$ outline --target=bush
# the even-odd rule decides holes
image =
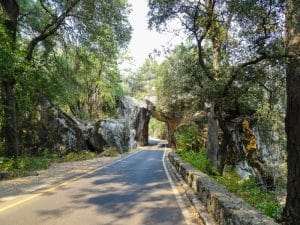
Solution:
[[[0,160],[0,171],[3,172],[8,172],[9,178],[11,178],[29,175],[31,171],[39,170],[48,168],[51,164],[51,160],[46,158],[41,157],[25,156],[21,156],[17,158],[13,158],[1,157]]]
[[[199,142],[200,134],[200,133],[196,124],[192,123],[191,124],[185,125],[177,129],[175,134],[176,136],[176,137],[178,148],[185,150],[191,150],[195,151],[198,150],[200,141]]]
[[[195,151],[178,150],[177,152],[179,156],[180,155],[181,158],[197,168],[203,172],[211,175],[215,175],[218,174],[217,170],[213,167],[210,161],[206,156],[206,151],[205,149],[201,149],[195,152]]]
[[[41,156],[34,156],[26,155],[15,158],[0,157],[0,172],[8,172],[8,178],[13,178],[17,177],[28,176],[33,171],[39,170],[46,169],[50,167],[51,163],[56,162],[68,162],[73,161],[86,160],[94,158],[97,156],[96,153],[88,151],[83,151],[71,152],[61,157],[56,153],[50,152],[46,150],[41,153]]]
[[[118,152],[116,148],[114,147],[108,147],[104,149],[103,153],[101,153],[101,156],[112,157],[114,157],[118,155]]]
[[[86,160],[91,159],[96,157],[96,153],[88,151],[78,151],[74,152],[70,152],[67,154],[63,156],[61,160],[65,162],[76,161]]]

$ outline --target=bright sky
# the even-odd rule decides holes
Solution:
[[[148,28],[148,18],[147,16],[148,8],[147,4],[148,0],[130,0],[128,1],[132,6],[132,11],[129,17],[129,21],[133,28],[132,38],[129,46],[128,51],[129,55],[133,58],[133,62],[130,63],[130,66],[134,68],[131,69],[135,69],[141,66],[151,53],[153,53],[153,50],[156,49],[162,52],[164,50],[163,46],[170,47],[180,43],[182,40],[181,38],[170,32],[159,33],[154,30],[150,31]],[[163,56],[158,59],[162,60]],[[172,27],[176,27],[175,23]]]

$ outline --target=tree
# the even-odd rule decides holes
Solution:
[[[19,147],[18,128],[16,106],[16,101],[14,93],[14,88],[16,81],[10,70],[6,70],[4,75],[2,81],[1,80],[2,97],[1,97],[4,110],[4,118],[2,132],[4,136],[4,140],[6,145],[6,154],[10,156],[17,155],[19,154]],[[3,0],[0,2],[4,13],[3,13],[5,18],[4,22],[4,26],[6,31],[4,35],[5,35],[9,44],[8,48],[11,53],[9,54],[13,55],[16,50],[16,42],[17,26],[19,14],[19,5],[15,0],[11,0],[7,1]],[[13,64],[13,61],[10,62]]]
[[[84,120],[94,121],[107,116],[114,116],[117,101],[122,95],[122,89],[120,85],[120,77],[115,58],[116,57],[106,56],[97,52],[88,51],[90,50],[85,47],[70,49],[68,55],[60,55],[60,65],[57,66],[54,72],[60,76],[65,77],[65,80],[61,82],[65,90],[67,90],[68,96],[65,92],[61,97],[65,99],[59,100],[61,106],[67,106],[73,115]],[[69,65],[65,69],[63,65]],[[66,76],[63,74],[65,73],[69,74]]]
[[[2,22],[1,26],[5,26],[5,34],[10,45],[10,50],[12,58],[16,60],[14,70],[7,70],[1,81],[2,85],[2,102],[4,110],[4,118],[2,130],[6,149],[6,155],[11,156],[17,156],[19,153],[19,133],[17,117],[17,108],[15,88],[19,81],[23,79],[21,74],[25,74],[27,70],[35,67],[38,61],[42,61],[48,56],[52,54],[52,59],[56,57],[55,52],[60,50],[69,43],[88,46],[90,51],[98,51],[107,55],[115,56],[119,48],[124,47],[130,38],[130,33],[131,29],[127,19],[128,10],[126,1],[121,0],[105,1],[83,1],[77,0],[67,1],[53,0],[55,1],[42,0],[36,1],[28,0],[24,1],[5,0],[1,1],[1,14]],[[44,62],[43,67],[47,67]],[[0,66],[5,67],[2,63]]]
[[[155,79],[156,81],[159,66],[158,62],[154,59],[150,58],[145,60],[144,64],[134,73],[129,77],[127,78],[127,82],[129,86],[128,88],[131,92],[127,93],[138,99],[143,99],[147,95],[151,94],[152,90],[155,86]]]
[[[286,206],[285,204],[284,215],[287,224],[292,225],[300,224],[300,167],[299,163],[300,157],[300,140],[299,136],[300,132],[300,62],[299,54],[300,50],[300,1],[296,0],[286,0],[286,43],[287,53],[293,57],[287,60],[286,70],[287,92],[287,106],[286,119],[287,147],[288,159],[287,157],[288,168],[287,191]]]
[[[220,1],[214,0],[204,1],[200,0],[196,1],[170,0],[166,1],[156,0],[149,0],[149,6],[150,26],[161,30],[171,20],[177,19],[181,22],[185,31],[192,36],[197,47],[198,63],[198,83],[209,90],[206,101],[210,105],[211,113],[211,121],[209,129],[209,133],[212,138],[209,138],[212,148],[207,149],[209,152],[219,145],[219,150],[210,154],[212,161],[217,163],[220,173],[222,172],[228,157],[228,149],[230,148],[231,134],[227,124],[229,120],[243,113],[251,115],[256,111],[246,107],[241,112],[241,97],[247,94],[249,89],[248,84],[256,80],[264,63],[281,53],[282,49],[281,24],[281,8],[279,3],[275,1],[268,2],[264,1]],[[222,131],[222,141],[220,145],[218,139],[218,126]],[[205,77],[201,76],[205,73]]]

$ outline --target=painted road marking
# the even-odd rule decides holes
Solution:
[[[145,150],[140,150],[125,157],[113,162],[90,171],[86,173],[67,180],[61,183],[55,185],[45,190],[40,191],[37,193],[25,198],[10,204],[1,208],[0,209],[0,213],[17,206],[34,199],[44,194],[52,191],[62,186],[64,186],[76,181],[86,176],[90,175],[107,167],[118,163],[131,157]]]
[[[185,205],[179,192],[176,187],[175,183],[171,177],[168,170],[166,165],[165,162],[166,154],[167,150],[166,145],[164,149],[164,154],[162,160],[163,166],[168,179],[170,184],[171,184],[172,189],[175,196],[178,204],[182,212],[185,219],[186,224],[188,225],[192,225],[195,224],[191,221],[191,217],[188,211],[186,206]]]

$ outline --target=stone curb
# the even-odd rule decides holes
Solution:
[[[270,218],[261,214],[255,209],[248,204],[242,199],[233,194],[217,182],[205,174],[193,167],[189,164],[183,161],[175,154],[169,152],[168,157],[170,161],[184,180],[191,188],[205,206],[208,212],[216,222],[216,224],[221,225],[279,225]]]

